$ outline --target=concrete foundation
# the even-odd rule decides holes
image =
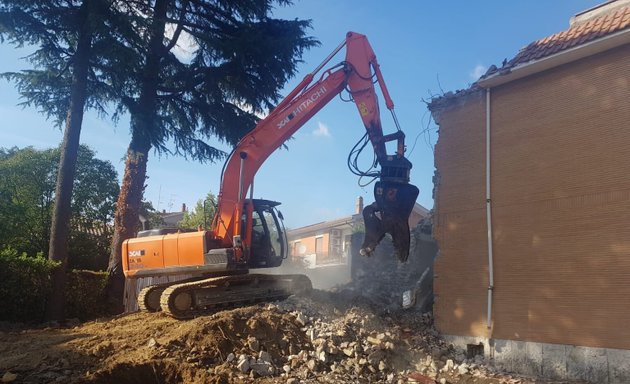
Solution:
[[[580,380],[600,384],[623,384],[630,383],[630,350],[598,348],[520,341],[489,339],[478,337],[452,336],[444,335],[444,339],[458,349],[466,352],[472,350],[471,346],[483,345],[483,354],[487,362],[501,370],[536,377],[561,380]]]

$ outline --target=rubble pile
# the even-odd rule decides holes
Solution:
[[[407,263],[399,263],[394,254],[394,249],[390,237],[386,236],[370,257],[358,256],[358,250],[353,250],[352,271],[352,282],[339,289],[351,290],[354,295],[359,295],[369,301],[383,312],[393,312],[400,309],[403,304],[403,295],[409,294],[407,305],[421,311],[430,311],[432,300],[433,262],[437,254],[437,246],[431,235],[431,223],[429,219],[424,219],[410,232],[410,254]],[[361,243],[362,237],[358,235],[352,239],[353,246]]]
[[[433,327],[431,314],[412,310],[399,310],[386,313],[362,296],[350,296],[347,290],[332,292],[315,290],[310,297],[292,297],[282,302],[262,304],[218,312],[212,315],[185,321],[176,320],[161,313],[137,313],[78,325],[72,328],[7,329],[0,339],[0,377],[3,382],[26,383],[208,383],[212,384],[227,383],[299,384],[318,383],[421,383],[425,384],[462,383],[488,384],[533,382],[497,374],[485,368],[482,358],[467,359],[446,344]]]
[[[434,328],[431,313],[423,311],[427,302],[417,296],[424,293],[435,251],[429,236],[418,227],[412,234],[412,254],[409,263],[401,267],[384,246],[380,255],[376,254],[364,264],[357,261],[352,282],[329,291],[314,290],[309,297],[292,296],[288,300],[216,312],[212,315],[185,321],[176,320],[162,313],[136,313],[64,328],[59,327],[39,329],[2,328],[0,343],[0,378],[2,382],[39,383],[208,383],[212,384],[261,383],[265,384],[352,383],[434,384],[457,383],[493,384],[504,383],[529,383],[533,381],[501,375],[486,367],[481,356],[468,359],[445,343]],[[416,303],[403,310],[402,296],[405,291],[413,292]]]
[[[312,298],[293,297],[285,301],[261,306],[261,312],[281,313],[288,314],[306,337],[307,344],[294,344],[291,338],[284,338],[283,354],[273,356],[268,350],[278,351],[274,345],[268,345],[256,337],[248,336],[246,340],[247,348],[238,348],[228,354],[223,362],[214,368],[213,373],[224,377],[230,382],[258,382],[295,384],[323,382],[332,383],[456,383],[478,378],[477,383],[498,383],[482,365],[482,356],[469,361],[446,344],[432,326],[432,314],[406,313],[396,313],[384,317],[375,313],[369,305],[356,305],[358,300],[349,300],[338,293],[315,291]]]

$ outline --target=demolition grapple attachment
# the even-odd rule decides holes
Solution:
[[[410,236],[409,219],[420,190],[415,186],[409,183],[409,172],[412,164],[404,157],[400,157],[382,161],[381,180],[375,183],[374,192],[375,202],[365,207],[363,211],[363,215],[365,226],[365,238],[359,253],[364,256],[370,256],[387,232],[391,235],[396,255],[400,262],[406,262],[408,258],[410,245]]]

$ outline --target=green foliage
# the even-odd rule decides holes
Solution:
[[[15,148],[9,149],[0,149],[0,211],[2,219],[0,223],[0,248],[10,247],[15,249],[20,253],[34,254],[47,250],[51,218],[51,210],[54,199],[54,195],[57,159],[53,149],[40,151],[29,147],[22,149]]]
[[[116,200],[119,192],[118,175],[114,167],[109,161],[101,160],[95,157],[95,152],[85,145],[80,145],[78,153],[77,167],[74,181],[72,211],[73,216],[78,217],[88,221],[105,223],[111,221],[114,215]]]
[[[70,269],[101,271],[106,270],[108,263],[112,234],[111,227],[102,224],[88,223],[90,224],[80,227],[73,226],[70,230],[69,244],[68,267]]]
[[[140,226],[137,230],[143,230],[142,221],[145,220],[145,229],[149,229],[158,228],[164,226],[164,222],[163,218],[159,213],[153,206],[151,202],[145,201],[141,201],[141,204],[139,212],[140,218]]]
[[[89,36],[90,53],[87,83],[88,94],[84,104],[86,108],[95,110],[102,115],[106,114],[106,104],[110,99],[112,94],[107,83],[103,82],[101,72],[115,61],[111,57],[112,52],[125,49],[118,39],[119,35],[114,26],[120,24],[122,6],[116,7],[113,2],[106,0],[62,1],[41,1],[1,0],[0,5],[0,42],[7,42],[19,47],[26,45],[35,47],[35,51],[26,58],[35,68],[14,72],[1,73],[0,76],[14,82],[23,99],[22,106],[36,106],[47,118],[51,118],[60,126],[64,123],[69,109],[76,52],[81,33]]]
[[[59,157],[59,151],[55,149],[37,150],[31,147],[21,149],[16,148],[6,149],[0,148],[0,218],[0,249],[11,247],[19,253],[35,254],[48,251],[52,208]],[[103,229],[104,224],[112,221],[118,191],[117,174],[111,163],[95,158],[95,152],[82,145],[79,150],[72,206],[73,222],[70,243],[70,265],[75,267],[104,269],[107,265],[106,258],[111,231]],[[101,228],[100,232],[95,232],[93,227]],[[91,258],[84,263],[80,258]],[[92,260],[100,258],[99,263]]]
[[[60,264],[47,260],[40,254],[34,257],[19,253],[13,249],[8,248],[0,251],[0,321],[8,321],[34,323],[41,322],[44,318],[45,306],[51,287],[50,275],[52,270]],[[67,292],[67,307],[66,318],[77,318],[85,320],[105,315],[105,309],[104,288],[107,276],[105,272],[73,271],[68,273]]]
[[[273,108],[280,98],[279,91],[288,79],[293,76],[305,50],[320,43],[305,33],[310,27],[310,21],[273,19],[270,15],[274,6],[291,4],[283,0],[191,0],[187,1],[161,0],[142,4],[135,4],[134,12],[128,12],[130,26],[121,37],[129,45],[124,69],[113,67],[103,75],[111,85],[118,101],[116,115],[127,112],[131,113],[132,131],[159,153],[181,155],[202,161],[214,161],[226,154],[207,143],[207,138],[216,138],[235,146],[242,136],[253,129],[258,120],[257,114]],[[158,9],[165,8],[167,25],[166,34],[159,31],[161,17]],[[176,52],[176,46],[186,46],[190,52],[185,58]],[[154,32],[167,36],[156,43],[147,37]],[[148,74],[156,69],[149,64],[158,61],[157,76]],[[136,14],[144,15],[139,20]]]
[[[24,254],[19,254],[16,250],[8,248],[0,251],[0,320],[30,322],[40,322],[43,318],[47,296],[50,290],[50,273],[56,264],[46,259],[40,254],[35,257],[28,257]]]
[[[77,318],[81,320],[88,320],[107,315],[107,309],[105,291],[105,287],[107,280],[107,272],[98,272],[79,270],[74,270],[68,273],[68,279],[66,293],[67,304],[66,307],[66,318]]]
[[[209,192],[204,200],[198,200],[194,209],[190,212],[185,212],[183,218],[178,224],[178,228],[195,229],[200,227],[207,229],[212,222],[216,209],[216,204],[217,204],[215,195]]]

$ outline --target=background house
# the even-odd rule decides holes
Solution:
[[[399,263],[393,255],[393,247],[387,239],[383,240],[372,257],[368,258],[359,255],[359,249],[364,237],[364,229],[362,213],[363,207],[363,197],[358,197],[355,202],[355,214],[286,231],[289,243],[289,260],[279,268],[279,273],[304,273],[310,278],[315,288],[326,289],[352,282],[355,287],[377,290],[383,285],[390,284],[390,289],[381,289],[395,295],[404,289],[409,289],[406,284],[417,290],[423,290],[423,295],[430,291],[426,286],[413,287],[423,271],[431,264],[435,256],[434,241],[426,237],[414,242],[416,235],[412,232],[412,245],[410,260],[407,266],[408,273],[403,278],[396,273]],[[410,216],[409,223],[412,230],[417,227],[419,222],[429,216],[429,211],[417,203]],[[396,278],[400,280],[395,288],[391,280]],[[374,284],[375,276],[382,274],[378,279],[380,284]],[[426,279],[422,282],[426,285],[430,279]],[[395,304],[399,301],[397,296]]]
[[[355,210],[353,215],[314,224],[294,229],[288,230],[287,235],[289,243],[290,257],[295,260],[303,260],[310,267],[337,264],[347,264],[350,253],[353,233],[364,233],[364,227],[362,213],[364,205],[363,198],[359,196],[355,202]],[[429,211],[416,202],[409,220],[410,228],[414,228],[421,220],[429,215]]]
[[[179,223],[184,217],[184,216],[187,211],[187,207],[184,202],[180,211],[168,212],[165,210],[159,213],[160,216],[163,222],[163,226],[169,228],[177,228]]]
[[[435,264],[435,325],[456,344],[472,353],[482,352],[512,371],[551,377],[587,380],[599,383],[630,383],[630,197],[630,0],[616,0],[575,15],[567,30],[529,44],[500,68],[493,67],[469,89],[434,99],[429,107],[441,133],[435,149],[436,179],[434,233],[440,252]]]

